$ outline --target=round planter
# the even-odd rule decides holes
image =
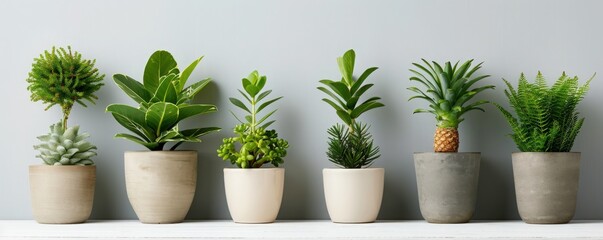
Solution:
[[[332,221],[336,223],[363,223],[374,222],[377,218],[381,205],[384,186],[384,168],[350,169],[343,169],[325,168],[323,172],[324,193],[328,212]]]
[[[580,153],[574,152],[519,152],[512,154],[512,159],[516,196],[519,213],[523,221],[527,223],[538,224],[549,224],[568,223],[573,217],[575,212],[577,197],[579,177]]]
[[[281,168],[238,169],[236,168],[224,168],[224,182],[226,198],[229,211],[234,222],[239,223],[270,223],[275,221],[280,209],[283,194],[285,169]]]
[[[415,153],[414,157],[418,194],[421,214],[425,220],[431,223],[466,223],[471,219],[475,211],[478,183],[481,153],[441,153],[427,152],[425,153]]]
[[[61,166],[33,165],[29,167],[29,174],[31,201],[34,218],[38,223],[51,224],[60,224],[81,223],[86,221],[89,217],[91,213],[93,202],[96,178],[96,166]]]
[[[194,197],[196,188],[197,172],[197,151],[142,151],[140,152],[125,152],[125,174],[126,186],[128,198],[137,216],[142,223],[175,223],[182,222],[188,212]]]

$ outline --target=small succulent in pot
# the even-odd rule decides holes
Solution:
[[[68,46],[67,49],[53,47],[51,51],[46,51],[33,61],[31,72],[26,80],[29,84],[28,89],[31,93],[31,101],[41,101],[47,105],[46,111],[55,105],[61,106],[63,116],[60,122],[51,126],[49,134],[38,137],[42,143],[33,147],[41,152],[37,157],[42,159],[45,164],[50,165],[95,165],[90,158],[96,155],[95,151],[96,147],[85,140],[90,134],[85,133],[79,133],[79,126],[68,127],[67,123],[74,103],[87,107],[83,100],[93,103],[98,98],[94,93],[104,85],[102,81],[105,75],[99,73],[98,69],[94,67],[96,61],[83,59],[81,54]]]
[[[234,132],[237,136],[224,139],[222,144],[217,151],[219,157],[226,161],[228,161],[240,168],[259,168],[266,164],[271,164],[277,167],[283,163],[283,159],[287,154],[288,143],[285,139],[279,138],[276,130],[266,130],[276,120],[268,121],[269,117],[273,115],[278,109],[273,110],[262,116],[258,114],[271,104],[281,99],[283,97],[278,97],[268,100],[264,100],[273,90],[262,91],[266,83],[266,76],[261,76],[257,71],[253,71],[248,77],[242,79],[242,83],[244,91],[239,90],[244,99],[247,104],[236,98],[229,98],[230,102],[237,107],[243,110],[247,114],[243,118],[239,118],[232,112],[233,116],[241,123],[234,128]]]
[[[410,69],[410,71],[416,75],[410,78],[411,81],[415,81],[424,86],[424,91],[416,87],[410,87],[406,89],[418,94],[408,100],[423,99],[429,102],[430,109],[416,109],[413,113],[429,113],[434,114],[437,122],[436,132],[434,138],[434,152],[458,152],[459,142],[459,134],[457,130],[458,126],[464,119],[462,116],[466,113],[475,110],[485,111],[479,106],[490,102],[484,100],[476,101],[472,103],[467,103],[479,93],[487,89],[494,89],[494,86],[490,85],[478,87],[473,87],[473,85],[483,79],[489,77],[489,75],[474,76],[474,73],[481,68],[482,62],[471,68],[472,60],[468,60],[459,66],[459,61],[453,65],[449,62],[441,65],[434,61],[431,63],[422,58],[424,65],[417,63],[412,64],[419,69]]]
[[[374,160],[379,157],[379,148],[373,144],[372,135],[368,132],[369,126],[356,120],[364,113],[373,109],[386,106],[380,102],[381,97],[372,97],[360,102],[361,96],[375,84],[364,84],[365,81],[378,67],[373,67],[366,69],[357,79],[353,75],[355,60],[355,53],[352,49],[345,52],[343,56],[338,58],[337,60],[342,77],[340,81],[335,81],[326,79],[320,81],[325,87],[321,86],[317,89],[327,94],[330,98],[323,98],[322,100],[332,106],[345,125],[337,124],[328,129],[329,139],[329,147],[327,153],[330,161],[339,166],[345,168],[361,168],[370,166]]]
[[[196,128],[180,130],[177,124],[183,120],[198,115],[217,112],[216,106],[211,104],[194,104],[191,100],[212,80],[208,78],[186,86],[189,77],[203,57],[197,59],[181,72],[171,54],[166,51],[160,50],[153,53],[146,64],[142,83],[126,75],[116,73],[113,77],[116,84],[139,105],[134,107],[123,104],[112,104],[107,107],[106,111],[110,112],[118,123],[134,134],[120,133],[115,137],[126,139],[142,145],[152,151],[162,151],[168,142],[174,143],[169,150],[174,150],[185,142],[201,142],[200,137],[220,130],[220,128],[214,127]]]

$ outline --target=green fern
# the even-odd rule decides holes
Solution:
[[[373,145],[372,135],[368,131],[369,127],[365,124],[359,122],[355,122],[353,127],[350,128],[340,124],[337,124],[328,129],[329,139],[329,147],[327,153],[329,160],[334,163],[345,168],[355,168],[370,167],[374,160],[379,157],[379,147]]]
[[[579,86],[578,77],[568,77],[565,73],[549,88],[545,79],[539,71],[534,83],[529,83],[522,72],[516,90],[508,81],[504,80],[508,88],[504,92],[516,114],[516,117],[500,105],[495,104],[509,123],[513,133],[510,135],[520,150],[524,152],[570,152],[574,141],[584,122],[584,118],[579,118],[576,109],[577,104],[581,101],[588,90],[590,81],[594,78],[594,74],[584,85]]]

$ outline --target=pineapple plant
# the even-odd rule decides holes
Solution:
[[[417,94],[408,99],[423,99],[429,102],[429,109],[419,108],[412,113],[429,113],[434,114],[437,122],[434,140],[434,152],[458,152],[459,144],[459,139],[458,126],[464,120],[463,115],[468,112],[475,110],[485,111],[479,106],[490,102],[484,100],[476,101],[472,103],[467,103],[477,94],[487,89],[494,89],[494,86],[490,85],[478,87],[473,87],[477,82],[490,76],[488,75],[473,76],[480,69],[483,62],[472,67],[473,59],[467,61],[460,65],[458,62],[453,65],[449,62],[441,65],[434,61],[430,63],[424,59],[421,61],[425,64],[415,63],[412,64],[418,69],[408,69],[415,75],[410,77],[410,81],[415,81],[425,88],[423,90],[413,86],[407,89]]]
[[[40,151],[40,154],[36,156],[44,161],[45,164],[50,165],[95,165],[91,158],[97,155],[95,151],[98,148],[86,140],[84,140],[90,136],[88,133],[79,133],[79,126],[75,126],[65,129],[62,122],[50,126],[50,133],[38,137],[43,143],[34,146],[35,149]]]

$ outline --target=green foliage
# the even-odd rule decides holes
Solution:
[[[459,61],[453,65],[447,61],[443,66],[434,61],[431,64],[423,58],[424,65],[412,63],[419,70],[409,69],[415,75],[409,80],[418,82],[423,85],[425,90],[414,87],[406,88],[417,94],[409,99],[423,99],[429,102],[430,109],[417,109],[412,113],[430,113],[434,114],[437,121],[437,126],[443,128],[458,128],[459,123],[463,121],[462,115],[470,111],[475,110],[485,111],[479,106],[489,102],[483,100],[464,105],[470,100],[479,93],[487,89],[494,89],[494,86],[490,85],[472,88],[473,85],[483,79],[490,76],[486,75],[472,77],[475,72],[481,68],[482,62],[472,68],[471,67],[473,60],[466,61],[458,67]]]
[[[337,124],[328,129],[329,139],[329,146],[327,154],[330,161],[344,168],[356,168],[369,167],[375,159],[379,158],[379,148],[373,145],[372,137],[368,131],[369,127],[365,124],[356,121],[353,128],[347,128],[343,125]]]
[[[522,72],[519,79],[517,91],[508,81],[504,80],[508,88],[505,92],[511,106],[515,111],[516,117],[500,105],[495,104],[509,122],[513,132],[510,136],[512,137],[520,151],[525,152],[570,152],[574,141],[584,122],[584,118],[578,118],[577,105],[583,98],[589,88],[589,84],[595,75],[588,80],[586,84],[579,86],[578,77],[568,77],[565,73],[549,88],[545,79],[539,71],[534,83],[529,83]]]
[[[361,97],[365,92],[371,88],[374,84],[364,84],[364,82],[378,67],[372,67],[365,70],[357,80],[353,75],[355,60],[355,52],[351,49],[346,52],[342,57],[338,57],[337,61],[343,78],[339,81],[327,80],[321,80],[320,83],[324,84],[327,88],[321,86],[317,89],[327,94],[332,99],[324,98],[322,100],[330,105],[335,109],[337,114],[348,127],[353,127],[356,119],[362,114],[370,110],[385,106],[379,101],[381,97],[372,97],[358,104]]]
[[[103,80],[105,75],[101,75],[98,71],[98,69],[94,67],[96,60],[90,60],[82,59],[81,54],[76,51],[72,51],[69,45],[66,51],[63,47],[57,50],[54,46],[51,51],[46,51],[37,58],[35,58],[29,76],[26,81],[29,83],[27,90],[31,91],[31,100],[35,102],[40,101],[47,105],[46,110],[55,105],[61,106],[63,113],[63,126],[67,127],[67,120],[74,103],[78,103],[85,107],[84,99],[92,103],[97,97],[94,93],[104,85],[101,81]]]
[[[98,148],[84,139],[89,137],[89,133],[78,133],[79,129],[79,126],[75,126],[65,129],[61,122],[58,123],[54,124],[50,127],[51,132],[46,135],[40,136],[37,138],[42,141],[42,143],[33,147],[41,153],[35,157],[41,158],[46,165],[95,165],[91,158],[97,155],[95,151]]]
[[[242,83],[244,91],[238,90],[248,104],[236,98],[230,98],[231,103],[241,109],[247,114],[244,118],[246,122],[241,121],[232,111],[233,116],[241,123],[234,128],[234,132],[237,136],[223,139],[223,143],[217,151],[219,157],[226,161],[227,160],[241,168],[258,168],[266,164],[270,163],[277,167],[283,163],[283,158],[287,155],[288,141],[279,138],[275,130],[266,130],[274,121],[265,122],[269,117],[275,113],[277,109],[271,111],[260,118],[258,114],[271,104],[283,97],[277,97],[270,100],[262,101],[273,91],[269,90],[261,92],[266,83],[266,76],[261,76],[257,71],[253,71],[247,78],[242,79]],[[236,146],[238,142],[241,146]],[[240,147],[239,151],[236,147]]]
[[[317,88],[328,95],[332,99],[324,98],[322,100],[334,108],[337,114],[343,122],[348,126],[346,130],[343,126],[338,124],[328,129],[329,137],[329,147],[327,153],[330,161],[343,168],[357,168],[368,167],[378,156],[379,148],[373,146],[372,136],[368,132],[369,127],[356,121],[359,116],[369,110],[385,106],[380,101],[381,97],[371,97],[359,103],[361,96],[375,84],[364,84],[365,81],[378,67],[372,67],[367,69],[356,79],[353,75],[355,60],[355,53],[352,48],[344,53],[342,57],[337,58],[339,69],[342,76],[341,81],[325,80],[319,82],[327,87],[321,86]]]
[[[143,84],[126,75],[118,74],[113,75],[115,83],[138,104],[138,108],[122,104],[112,104],[107,107],[107,111],[111,112],[116,121],[125,128],[129,130],[134,134],[120,133],[115,137],[127,139],[142,145],[153,151],[162,150],[167,142],[175,142],[170,150],[175,150],[182,142],[201,142],[200,137],[206,134],[221,130],[216,127],[196,128],[183,130],[179,130],[178,123],[187,118],[202,114],[217,112],[216,106],[209,104],[195,104],[191,103],[194,97],[212,80],[208,78],[185,87],[188,79],[202,57],[195,60],[181,72],[177,66],[176,62],[170,53],[166,51],[157,51],[149,58],[144,71]]]

